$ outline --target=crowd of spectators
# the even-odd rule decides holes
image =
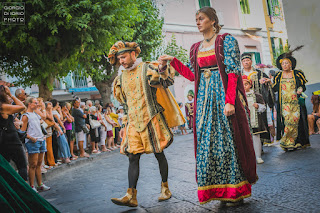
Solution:
[[[123,112],[122,106],[117,110],[112,103],[108,103],[103,106],[98,100],[93,103],[90,99],[83,103],[77,96],[72,102],[60,102],[55,99],[44,102],[42,98],[37,98],[27,95],[24,89],[18,88],[13,96],[8,86],[0,85],[0,153],[8,162],[13,161],[17,168],[19,174],[36,192],[49,190],[51,188],[42,183],[42,174],[53,168],[65,163],[68,163],[79,158],[84,158],[103,152],[110,152],[119,148],[121,141],[119,133],[122,122]]]
[[[85,100],[85,102],[76,97],[72,102],[60,102],[55,99],[44,102],[42,98],[36,98],[27,95],[24,89],[18,87],[13,96],[8,86],[0,85],[0,154],[8,161],[14,161],[19,174],[36,192],[48,190],[51,188],[43,184],[41,173],[65,163],[69,163],[80,158],[84,158],[103,152],[110,152],[119,148],[121,143],[120,130],[123,123],[122,120],[124,113],[122,106],[116,109],[112,103],[107,103],[103,105],[98,101]],[[313,111],[308,117],[310,134],[320,134],[320,99],[318,95],[313,95],[310,100],[313,105]],[[175,133],[188,134],[184,125],[171,129]],[[182,103],[178,103],[185,117],[185,111]]]

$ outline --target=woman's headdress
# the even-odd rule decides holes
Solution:
[[[292,66],[293,71],[294,70],[296,66],[296,60],[292,55],[294,54],[292,53],[299,50],[305,45],[302,45],[295,48],[295,49],[286,53],[281,54],[277,59],[276,62],[276,66],[277,64],[278,69],[282,70],[281,64],[285,58],[286,59],[289,60]]]

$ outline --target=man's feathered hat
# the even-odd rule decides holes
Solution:
[[[108,55],[109,61],[111,65],[115,65],[118,64],[117,56],[125,52],[131,51],[135,51],[136,55],[137,58],[141,51],[141,50],[139,46],[136,42],[130,42],[118,41],[111,47]]]

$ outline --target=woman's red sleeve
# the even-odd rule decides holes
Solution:
[[[235,105],[236,93],[237,84],[238,78],[239,76],[237,74],[233,73],[229,73],[228,76],[228,86],[227,88],[225,102],[226,104],[229,103],[233,105]]]
[[[194,78],[194,73],[186,66],[181,62],[177,59],[175,58],[171,61],[170,65],[180,74],[184,77],[191,81],[194,81],[195,77]]]

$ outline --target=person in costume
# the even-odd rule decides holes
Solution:
[[[262,144],[260,138],[260,134],[267,132],[267,126],[266,128],[264,121],[263,123],[262,113],[266,111],[266,106],[263,99],[262,95],[258,93],[254,93],[253,89],[252,88],[252,81],[245,75],[242,76],[242,77],[248,103],[248,105],[250,112],[250,122],[253,134],[253,143],[255,152],[256,160],[258,164],[264,163],[264,162],[261,157],[262,148]]]
[[[251,79],[252,83],[252,88],[254,91],[254,93],[258,93],[262,95],[266,106],[268,106],[272,109],[274,105],[274,96],[271,85],[272,85],[271,81],[265,73],[260,70],[256,69],[252,66],[252,57],[250,53],[243,53],[241,56],[241,60],[243,68],[241,72],[242,75],[246,75],[247,76]],[[260,137],[262,144],[263,144],[267,145],[272,143],[271,140],[270,135],[270,131],[267,127],[267,132],[261,134]],[[265,126],[268,127],[268,122],[267,111],[266,111],[261,114]],[[272,126],[269,128],[273,128]]]
[[[280,147],[286,151],[291,151],[300,148],[310,146],[307,116],[307,110],[305,104],[305,100],[302,94],[306,89],[305,84],[308,82],[305,77],[304,73],[300,70],[296,70],[296,59],[292,55],[293,52],[301,48],[303,46],[298,46],[295,50],[284,53],[279,56],[276,61],[277,66],[281,71],[275,76],[273,87],[274,92],[278,92],[277,123],[277,140],[280,140]]]
[[[194,94],[192,90],[191,89],[188,93],[187,99],[188,99],[186,103],[185,104],[185,109],[188,122],[188,125],[189,129],[193,129],[194,111]]]
[[[318,134],[320,133],[320,97],[317,95],[312,95],[311,98],[311,102],[313,106],[313,108],[312,113],[308,115],[308,121],[309,135]],[[318,131],[319,132],[315,133],[315,126],[316,124],[318,128]]]
[[[251,184],[255,183],[257,179],[256,168],[256,162],[253,145],[252,137],[249,126],[247,101],[241,77],[240,56],[237,40],[230,34],[219,35],[220,27],[218,18],[215,9],[208,7],[204,7],[196,12],[196,20],[199,31],[203,34],[204,40],[192,45],[190,52],[190,60],[195,72],[194,73],[186,66],[180,62],[177,58],[167,55],[160,56],[159,60],[171,60],[171,66],[183,76],[191,81],[195,81],[194,118],[194,135],[198,192],[198,196],[200,204],[206,203],[212,200],[218,200],[222,201],[222,205],[230,205],[242,203],[243,199],[251,196]],[[245,106],[241,103],[244,102]]]
[[[129,182],[129,187],[125,196],[121,198],[111,198],[112,202],[118,205],[134,207],[138,206],[136,188],[139,175],[139,162],[141,154],[146,153],[153,153],[158,161],[162,180],[161,187],[161,193],[158,200],[163,201],[168,199],[172,196],[168,186],[168,164],[163,150],[169,146],[173,140],[173,134],[169,128],[172,127],[182,125],[185,121],[183,116],[177,103],[174,99],[168,87],[174,83],[174,77],[175,71],[171,66],[167,66],[165,60],[160,63],[154,62],[143,62],[138,56],[141,51],[138,45],[134,42],[127,42],[117,41],[111,48],[108,56],[109,60],[112,65],[121,65],[120,70],[122,71],[121,75],[115,78],[113,85],[114,97],[120,102],[123,107],[125,114],[122,119],[123,124],[119,135],[123,138],[120,149],[120,153],[125,154],[129,157],[129,168],[128,172]]]

